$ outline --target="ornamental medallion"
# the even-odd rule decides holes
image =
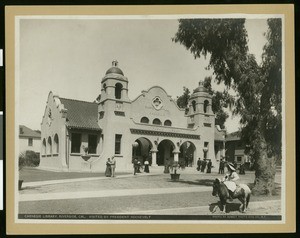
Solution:
[[[152,103],[153,107],[157,110],[159,110],[163,107],[162,100],[161,101],[160,97],[156,96],[152,101]]]

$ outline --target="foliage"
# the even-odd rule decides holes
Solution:
[[[185,46],[197,58],[204,56],[210,56],[208,67],[213,69],[217,83],[223,82],[228,89],[231,88],[238,94],[234,103],[233,113],[241,116],[240,124],[242,129],[241,134],[242,138],[249,146],[247,152],[255,159],[255,167],[256,173],[255,186],[259,192],[271,194],[274,189],[275,165],[274,158],[281,158],[281,97],[282,63],[281,61],[282,53],[281,19],[274,18],[267,21],[269,27],[266,36],[268,41],[264,48],[262,59],[262,66],[258,65],[253,55],[249,53],[247,44],[248,36],[245,27],[245,19],[183,19],[179,20],[179,28],[173,40]]]
[[[185,165],[184,161],[179,161],[181,162],[175,161],[170,161],[168,165],[167,165],[172,173],[174,172],[174,174],[177,174],[177,172],[180,168],[181,170],[185,169]]]
[[[39,165],[40,161],[39,155],[36,152],[29,150],[25,151],[24,151],[19,154],[19,162],[18,160],[19,166],[19,170],[20,170],[27,166],[30,167],[35,167]]]
[[[25,152],[21,152],[19,155],[18,162],[19,171],[23,169],[26,165],[26,163]]]
[[[183,95],[182,95],[178,97],[177,96],[177,101],[176,101],[179,108],[181,108],[185,109],[187,107],[189,98],[190,98],[190,90],[188,88],[184,87],[183,88]]]

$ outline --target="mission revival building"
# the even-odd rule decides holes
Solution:
[[[215,116],[211,108],[212,96],[203,85],[201,80],[188,101],[188,109],[180,109],[170,95],[161,86],[154,86],[144,91],[134,100],[128,98],[129,81],[118,65],[117,61],[113,61],[112,67],[107,70],[101,82],[101,95],[96,102],[88,102],[72,99],[63,98],[50,92],[47,101],[41,125],[41,138],[42,144],[41,149],[40,168],[45,169],[63,171],[79,171],[104,172],[107,158],[115,156],[118,171],[132,169],[132,158],[136,157],[143,163],[147,158],[152,166],[162,166],[168,161],[185,161],[187,166],[195,166],[198,158],[211,160],[214,167],[217,168],[220,157],[225,155],[224,147],[225,141],[225,132],[215,125]]]

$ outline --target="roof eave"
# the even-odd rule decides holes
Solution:
[[[85,130],[101,131],[103,130],[100,128],[91,128],[83,127],[71,126],[67,126],[68,129],[72,129]]]

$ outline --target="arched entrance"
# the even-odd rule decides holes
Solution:
[[[179,161],[184,163],[186,167],[192,167],[194,164],[196,153],[196,149],[195,145],[191,142],[189,141],[185,141],[180,147]]]
[[[142,137],[141,137],[137,139],[136,139],[132,147],[132,158],[136,158],[142,163],[144,163],[145,160],[148,160],[150,164],[152,163],[151,158],[151,153],[150,151],[152,147],[152,145],[151,141],[146,138]]]
[[[165,139],[167,140],[163,140],[158,144],[157,161],[157,165],[165,165],[166,161],[171,161],[175,158],[174,157],[173,151],[175,147],[172,141]]]

